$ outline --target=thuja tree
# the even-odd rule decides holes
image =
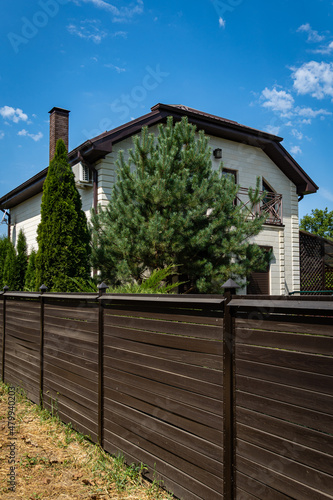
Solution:
[[[18,289],[17,263],[17,257],[14,245],[8,240],[7,247],[6,256],[4,262],[2,281],[3,281],[3,286],[8,286],[10,290],[14,291]]]
[[[29,256],[27,270],[25,276],[24,290],[27,291],[35,291],[36,289],[36,254],[37,252],[33,249],[30,254]]]
[[[3,281],[3,275],[5,259],[6,259],[7,251],[9,244],[9,239],[6,237],[1,237],[0,240],[0,288],[2,289],[5,284]]]
[[[165,125],[160,125],[158,136],[148,133],[147,128],[143,128],[141,135],[133,138],[134,149],[130,150],[128,162],[121,151],[117,161],[118,175],[108,206],[92,216],[93,265],[101,271],[101,278],[112,285],[133,280],[140,283],[149,269],[163,269],[170,264],[177,265],[181,273],[191,284],[191,292],[220,292],[222,283],[230,277],[247,277],[252,270],[261,268],[265,258],[257,245],[250,244],[250,238],[259,233],[265,218],[259,215],[253,220],[249,220],[247,209],[234,203],[238,188],[231,177],[222,175],[222,165],[219,171],[212,170],[211,153],[207,138],[201,130],[197,136],[194,126],[188,123],[186,118],[174,125],[171,116]],[[259,200],[259,183],[250,195],[253,207]]]
[[[17,271],[16,269],[17,275],[17,290],[24,290],[25,280],[25,276],[27,269],[28,262],[27,247],[27,242],[24,233],[21,229],[18,236],[17,245],[17,258],[16,263]]]
[[[71,278],[76,277],[85,279],[89,277],[90,238],[85,214],[82,210],[82,205],[80,195],[75,185],[74,175],[70,166],[67,161],[67,152],[63,140],[58,139],[54,158],[50,163],[47,176],[44,183],[41,210],[41,221],[38,227],[37,234],[38,249],[36,259],[36,285],[37,289],[43,282],[51,291],[71,291],[75,289],[75,284]]]

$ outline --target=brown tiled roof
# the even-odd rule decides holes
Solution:
[[[198,130],[203,129],[207,134],[261,148],[267,155],[296,186],[298,194],[316,193],[318,187],[281,144],[282,138],[238,123],[228,119],[200,111],[181,104],[175,104],[171,105],[159,103],[151,108],[151,112],[86,141],[68,153],[69,163],[74,164],[83,159],[93,165],[98,160],[110,153],[114,144],[140,132],[143,126],[151,126],[165,122],[168,116],[173,116],[175,121],[180,120],[183,116],[187,116],[190,122],[196,125]],[[24,183],[0,198],[0,209],[11,208],[41,191],[47,172],[47,168]]]

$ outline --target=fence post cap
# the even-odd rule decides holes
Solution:
[[[47,288],[45,284],[42,284],[40,288],[39,288],[42,294],[46,292],[47,290]]]
[[[3,288],[3,292],[6,293],[9,289],[9,288],[6,284]]]
[[[241,287],[234,281],[230,278],[222,285],[222,288],[227,289],[237,289]]]
[[[97,285],[98,291],[99,289],[99,293],[100,295],[104,293],[105,293],[108,287],[108,285],[106,285],[103,281],[101,284]]]

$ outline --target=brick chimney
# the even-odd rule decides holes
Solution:
[[[69,115],[70,111],[58,107],[54,107],[49,111],[50,115],[50,133],[49,156],[49,162],[53,159],[55,153],[56,143],[58,139],[63,139],[68,151],[68,141],[69,119]]]

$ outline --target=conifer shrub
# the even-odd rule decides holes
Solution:
[[[67,159],[67,151],[63,140],[59,139],[56,145],[55,155],[50,163],[47,176],[44,183],[41,210],[41,221],[38,227],[37,234],[38,249],[36,259],[36,290],[44,283],[50,291],[56,291],[69,292],[74,290],[75,286],[70,278],[75,277],[88,279],[90,271],[90,238],[85,214],[82,210],[82,204],[80,195],[75,185],[75,178]]]
[[[146,275],[153,270],[179,265],[182,274],[180,278],[190,284],[188,292],[219,293],[222,285],[228,278],[243,279],[254,270],[259,270],[266,265],[264,252],[249,240],[261,231],[266,216],[258,214],[252,221],[249,217],[249,209],[234,203],[239,187],[230,176],[222,175],[223,165],[216,171],[212,167],[209,139],[202,130],[196,134],[196,128],[185,118],[175,124],[170,116],[166,125],[160,125],[157,136],[144,127],[140,136],[133,137],[134,149],[129,150],[128,161],[122,151],[117,161],[118,175],[108,206],[92,214],[92,259],[94,267],[100,271],[101,279],[113,286],[128,283],[140,284]],[[256,186],[249,194],[250,200],[249,208],[253,208],[261,201],[259,179]]]

